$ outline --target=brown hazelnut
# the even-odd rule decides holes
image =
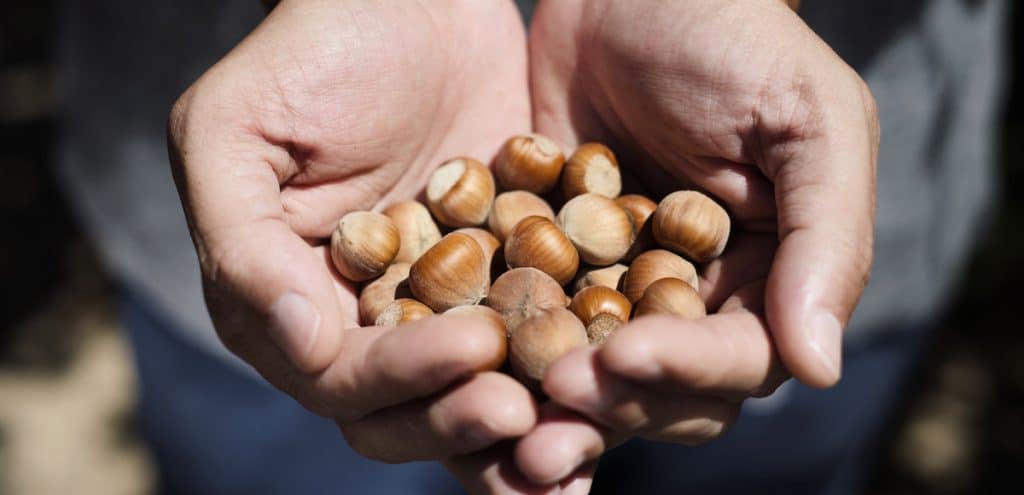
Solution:
[[[463,228],[453,231],[468,235],[474,239],[483,251],[489,265],[491,259],[497,250],[501,247],[501,243],[496,237],[486,230],[478,228]]]
[[[396,262],[388,267],[383,275],[367,283],[360,292],[358,303],[360,321],[361,325],[373,325],[380,313],[396,299],[411,296],[406,283],[411,265],[407,263]]]
[[[340,219],[336,228],[332,234],[330,251],[333,262],[341,275],[352,281],[365,281],[381,275],[396,256],[400,247],[399,231],[391,220],[385,215],[370,212],[361,211],[348,213]]]
[[[634,311],[634,317],[655,314],[664,314],[671,315],[686,319],[697,319],[706,316],[706,308],[698,293],[687,283],[681,280],[673,278],[663,278],[652,283],[645,291],[642,297],[637,301]]]
[[[539,194],[551,190],[558,181],[565,159],[560,147],[553,140],[538,134],[516,135],[505,142],[494,161],[496,179],[505,190],[522,190]]]
[[[730,220],[726,211],[717,203],[706,195],[696,191],[677,191],[665,197],[659,204],[653,216],[652,224],[654,238],[659,245],[688,257],[698,263],[704,263],[718,257],[726,246],[730,231]]]
[[[584,143],[570,157],[565,166],[562,173],[562,182],[564,194],[567,200],[584,193],[595,193],[610,198],[615,198],[621,192],[621,176],[618,163],[613,153],[604,145],[597,143]]]
[[[395,262],[413,263],[428,249],[441,239],[440,230],[432,218],[427,208],[422,204],[416,201],[403,201],[392,205],[384,210],[384,214],[389,217],[398,229],[401,241],[400,250],[395,258]]]
[[[573,313],[563,308],[545,308],[539,310],[511,331],[509,346],[509,360],[513,373],[526,385],[536,390],[548,366],[565,353],[588,344],[586,329]]]
[[[622,259],[633,243],[633,226],[625,210],[616,204],[612,199],[594,193],[586,193],[573,198],[563,206],[558,215],[558,224],[578,251],[581,259],[588,264],[599,266],[611,265]]]
[[[640,254],[654,247],[655,243],[650,218],[658,204],[643,195],[630,194],[616,198],[615,202],[626,211],[630,218],[633,226],[634,240],[629,250],[624,256],[623,260],[630,261]]]
[[[374,323],[377,326],[391,327],[404,323],[425,318],[434,314],[430,308],[422,303],[413,299],[404,298],[400,298],[391,303],[379,314]]]
[[[476,240],[465,233],[454,232],[447,235],[425,253],[412,265],[409,275],[409,287],[415,297],[437,312],[441,312],[456,306],[476,304],[487,295],[489,280],[488,267],[485,254]]]
[[[579,257],[573,245],[562,231],[549,220],[539,216],[531,216],[520,221],[507,240],[503,251],[509,268],[534,267],[548,274],[561,285],[567,284],[575,276],[579,263]]]
[[[546,201],[530,192],[524,191],[509,191],[498,195],[495,199],[488,221],[488,227],[497,239],[504,242],[512,231],[521,220],[529,216],[540,216],[553,221],[555,217],[552,209]]]
[[[452,227],[468,227],[482,224],[489,214],[495,194],[495,185],[490,170],[474,158],[458,157],[441,164],[431,175],[426,190],[427,205],[436,218],[443,224]]]
[[[683,280],[696,290],[699,288],[699,280],[694,264],[667,250],[657,249],[640,254],[632,263],[622,278],[622,293],[635,305],[649,285],[662,278],[675,278]]]
[[[487,305],[502,315],[507,327],[510,331],[531,315],[538,309],[548,307],[558,307],[565,308],[569,301],[560,284],[544,272],[528,267],[512,269],[497,278],[491,288],[487,298]]]
[[[574,288],[577,293],[585,288],[593,286],[602,286],[614,289],[618,289],[623,274],[628,270],[627,266],[620,264],[615,264],[610,266],[598,268],[591,268],[584,270],[580,270]]]
[[[602,286],[594,286],[583,289],[573,297],[569,308],[580,320],[584,326],[588,326],[596,315],[605,313],[610,314],[618,318],[623,322],[628,321],[632,305],[624,295],[615,290]]]

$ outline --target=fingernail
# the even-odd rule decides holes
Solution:
[[[269,334],[272,340],[293,360],[301,360],[305,358],[315,340],[316,334],[319,328],[321,317],[314,305],[305,297],[292,291],[288,291],[279,297],[270,308],[270,317]]]
[[[810,325],[806,328],[808,344],[817,355],[822,369],[829,382],[834,382],[839,379],[841,372],[842,326],[838,319],[830,312],[823,310],[817,310],[810,319]]]

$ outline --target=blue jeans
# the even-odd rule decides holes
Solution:
[[[160,494],[445,494],[462,492],[453,479],[436,463],[382,464],[363,459],[346,446],[334,423],[307,412],[288,397],[258,383],[182,339],[154,309],[136,296],[125,294],[120,311],[133,346],[140,384],[138,420],[141,433],[153,451],[161,473]],[[749,401],[733,429],[720,439],[698,448],[634,441],[607,453],[601,462],[593,492],[599,494],[642,493],[732,493],[843,494],[856,492],[875,440],[901,390],[925,334],[921,331],[903,331],[863,346],[848,346],[844,359],[844,378],[836,388],[818,392],[791,381],[768,399]]]

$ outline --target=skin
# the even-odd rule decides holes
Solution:
[[[502,351],[502,341],[485,322],[454,324],[443,317],[428,318],[391,330],[358,327],[356,287],[338,277],[326,253],[325,242],[338,218],[348,211],[374,209],[419,194],[431,170],[448,157],[464,154],[488,160],[508,136],[530,130],[525,35],[517,10],[510,2],[408,2],[285,0],[242,42],[190,87],[175,105],[169,123],[169,145],[174,173],[200,260],[207,302],[218,334],[227,347],[255,367],[264,378],[314,412],[335,420],[348,443],[364,456],[388,462],[448,458],[484,449],[503,439],[523,436],[536,422],[536,407],[527,390],[509,377],[495,372],[472,374]]]
[[[523,31],[512,3],[463,1],[404,4],[364,1],[286,0],[242,43],[191,87],[176,105],[169,124],[171,160],[202,267],[208,306],[222,341],[270,381],[313,411],[337,421],[347,441],[362,455],[391,462],[440,458],[472,493],[587,493],[597,457],[606,449],[634,436],[693,445],[717,437],[732,423],[744,398],[770,394],[789,374],[812,386],[827,387],[839,379],[841,332],[864,287],[870,265],[878,126],[872,98],[861,80],[780,1],[659,1],[564,0],[542,2],[535,14],[529,42],[529,79]],[[620,329],[603,347],[577,350],[550,366],[543,385],[552,401],[538,410],[522,386],[492,371],[465,377],[493,356],[499,344],[488,327],[429,318],[391,331],[357,327],[355,290],[332,271],[321,242],[342,214],[416,196],[437,163],[463,153],[487,161],[507,136],[530,129],[534,128],[568,147],[591,140],[609,143],[636,184],[702,188],[721,201],[734,219],[733,238],[722,257],[706,266],[700,292],[713,316],[690,322],[652,316]],[[652,186],[648,195],[669,192]]]
[[[782,2],[689,0],[685,2],[572,0],[541,3],[531,27],[530,49],[535,129],[571,145],[591,140],[610,142],[639,183],[702,188],[723,203],[733,219],[733,235],[725,254],[705,267],[700,293],[712,315],[700,320],[683,321],[665,317],[645,317],[619,330],[603,347],[574,351],[549,367],[543,388],[557,406],[544,408],[537,427],[517,443],[513,457],[521,475],[539,484],[584,474],[603,451],[634,436],[691,445],[717,438],[733,423],[745,398],[767,396],[791,375],[814,387],[829,387],[841,377],[841,333],[865,286],[871,262],[878,127],[874,102],[863,81]]]

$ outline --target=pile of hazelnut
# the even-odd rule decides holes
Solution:
[[[559,146],[544,136],[533,134],[510,137],[494,160],[494,172],[474,158],[458,157],[441,164],[431,175],[425,193],[426,206],[414,200],[393,204],[381,213],[355,211],[342,217],[331,237],[331,257],[339,273],[351,281],[364,282],[359,299],[359,317],[363,325],[394,326],[438,313],[476,315],[507,337],[508,366],[519,380],[535,388],[550,363],[574,347],[602,343],[631,317],[660,313],[685,318],[701,318],[707,313],[698,292],[698,274],[694,263],[703,264],[721,255],[729,236],[730,222],[726,211],[706,195],[691,190],[673,192],[657,203],[639,194],[620,195],[622,180],[615,155],[603,144],[584,143],[566,160]],[[443,236],[435,220],[452,231]],[[550,204],[564,201],[556,215]],[[503,192],[496,195],[495,177]],[[562,198],[554,190],[560,181]]]

